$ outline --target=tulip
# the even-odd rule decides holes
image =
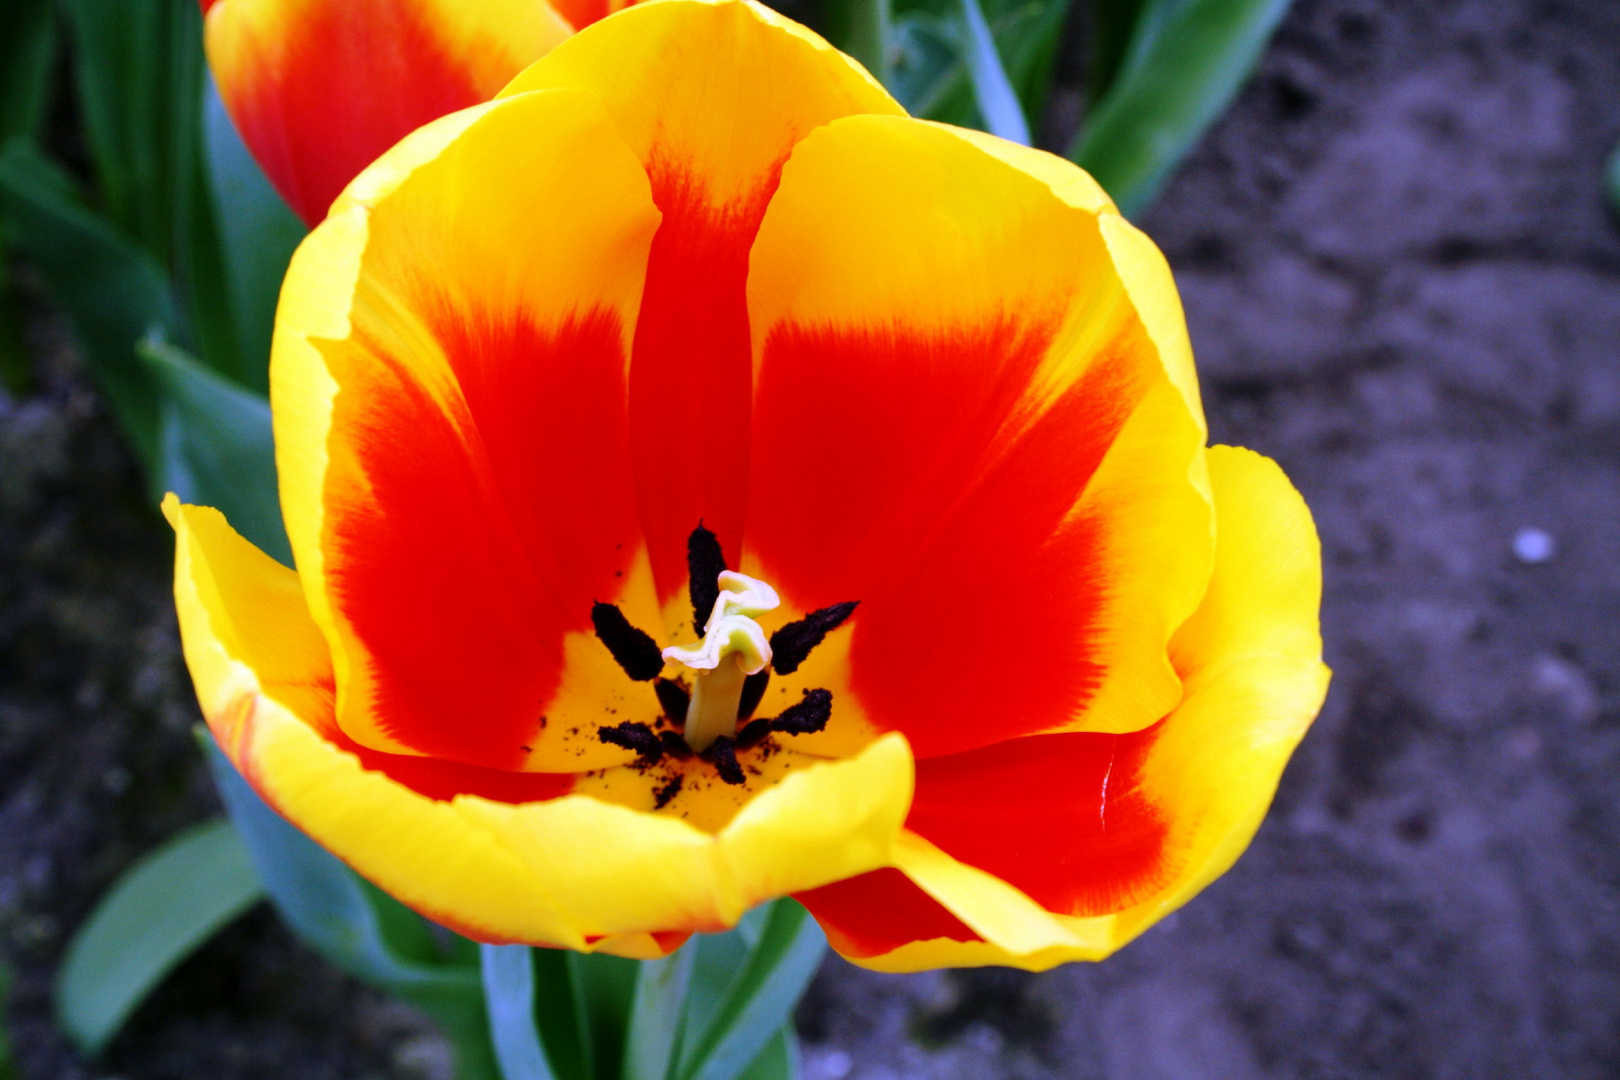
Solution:
[[[307,225],[316,224],[349,181],[400,138],[432,120],[490,99],[516,74],[574,31],[622,5],[614,0],[345,0],[200,0],[205,17],[205,47],[223,100],[245,143],[282,196]]]
[[[809,32],[748,0],[666,0],[617,13],[561,44],[489,102],[429,123],[361,173],[295,255],[281,298],[271,367],[281,501],[297,572],[252,548],[212,509],[166,504],[177,534],[176,594],[186,658],[216,740],[264,799],[359,872],[423,914],[475,938],[655,957],[775,896],[797,895],[850,960],[888,970],[993,963],[1035,968],[1108,954],[1218,876],[1246,846],[1322,697],[1319,542],[1304,504],[1277,466],[1250,451],[1205,447],[1206,431],[1183,316],[1167,263],[1087,175],[1063,160],[978,133],[911,119],[863,70]]]

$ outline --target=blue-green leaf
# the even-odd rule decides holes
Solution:
[[[83,1052],[94,1055],[116,1033],[128,1016],[173,967],[265,894],[248,854],[228,821],[220,818],[185,831],[145,857],[117,881],[75,935],[68,948],[57,986],[57,1016],[63,1029]]]
[[[1068,152],[1071,158],[1094,175],[1128,217],[1137,215],[1152,201],[1175,168],[1213,120],[1227,107],[1252,69],[1289,4],[1289,0],[1182,0],[1170,7],[1144,11],[1137,22],[1133,44],[1121,74],[1096,107]]]
[[[978,0],[959,0],[968,38],[965,58],[979,111],[990,134],[1027,146],[1030,141],[1029,127]]]
[[[424,957],[418,948],[402,947],[405,937],[399,928],[421,924],[425,921],[364,880],[265,804],[204,732],[200,738],[206,750],[217,788],[273,903],[295,934],[336,966],[376,986],[399,995],[432,1015],[453,1043],[460,1080],[499,1080],[489,1037],[477,949],[455,946],[439,959]],[[431,941],[433,937],[424,924],[409,936],[413,942]]]
[[[797,1080],[798,1074],[799,1048],[796,1034],[791,1023],[780,1028],[757,1058],[739,1075],[738,1080]]]
[[[177,316],[164,272],[151,255],[122,235],[109,221],[88,209],[77,196],[70,178],[32,146],[15,139],[0,154],[0,191],[18,248],[41,273],[50,292],[69,318],[92,373],[146,468],[154,499],[161,495],[161,406],[156,386],[135,352],[136,342],[150,333],[172,338]]]
[[[825,953],[826,941],[819,927],[798,903],[784,899],[767,906],[758,944],[748,949],[746,959],[731,977],[708,1024],[699,1027],[700,1017],[694,1014],[682,1045],[679,1080],[736,1080],[764,1050],[767,1044],[787,1022]],[[714,976],[699,956],[693,977],[694,993]]]
[[[664,1080],[668,1075],[678,1048],[681,1020],[697,946],[689,944],[665,959],[642,962],[638,973],[621,1080]]]
[[[961,0],[950,0],[946,4],[908,10],[894,19],[891,77],[886,85],[911,114],[958,125],[992,129],[977,100],[975,85],[969,71],[969,55],[974,49],[974,36],[963,14]],[[1051,69],[1069,0],[980,0],[980,9],[995,41],[995,53],[1026,117],[1038,115],[1045,104]]]
[[[266,399],[215,374],[180,349],[150,337],[136,348],[163,392],[162,439],[164,485],[184,501],[218,508],[237,531],[282,563],[291,565],[291,552],[280,517],[269,405]]]
[[[492,1044],[503,1080],[558,1080],[549,1062],[535,1017],[535,981],[533,950],[523,945],[493,946],[484,944],[481,948],[481,970]]]
[[[949,94],[960,87],[967,77],[961,54],[960,28],[952,21],[926,13],[909,12],[895,19],[893,26],[894,58],[887,88],[912,115],[933,118]]]
[[[210,193],[219,223],[218,231],[241,365],[239,379],[247,386],[264,392],[267,387],[267,369],[273,319],[281,285],[290,257],[307,230],[274,189],[241,140],[211,80],[207,85],[204,125]]]

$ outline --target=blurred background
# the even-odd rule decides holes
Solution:
[[[1620,222],[1604,198],[1604,162],[1620,136],[1620,7],[1611,0],[1296,0],[1248,86],[1140,222],[1170,256],[1186,305],[1214,440],[1250,446],[1280,460],[1316,512],[1325,554],[1324,632],[1336,682],[1252,849],[1225,878],[1111,960],[1036,976],[996,969],[896,977],[868,974],[830,957],[799,1012],[807,1080],[1244,1080],[1264,1078],[1616,1078],[1620,1069]],[[129,451],[32,268],[12,266],[24,350],[0,392],[0,986],[6,986],[0,1069],[20,1080],[444,1079],[447,1048],[421,1016],[329,969],[261,907],[185,962],[97,1062],[79,1058],[51,1021],[51,984],[65,940],[116,874],[157,843],[219,809],[189,730],[199,717],[180,655],[169,591],[171,543]],[[1038,141],[1061,148],[1079,122],[1087,27],[1065,31],[1056,96]],[[72,167],[86,160],[64,75],[46,114],[50,148]]]

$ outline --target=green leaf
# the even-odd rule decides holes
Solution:
[[[248,854],[228,821],[218,819],[185,831],[145,857],[118,880],[74,936],[67,950],[57,985],[57,1015],[61,1026],[82,1052],[94,1055],[119,1029],[128,1016],[175,965],[265,895]]]
[[[1029,145],[1030,139],[1028,124],[998,51],[996,43],[978,0],[960,0],[962,15],[968,34],[965,61],[973,87],[976,103],[990,133],[1022,145]]]
[[[908,12],[893,23],[894,59],[887,88],[908,111],[915,116],[934,118],[949,95],[960,88],[966,78],[966,69],[961,56],[960,29],[952,20],[925,13]]]
[[[637,976],[638,962],[605,954],[587,954],[568,951],[563,954],[567,962],[583,1043],[590,1048],[588,1057],[591,1073],[597,1080],[619,1080],[622,1067]]]
[[[961,0],[950,0],[944,6],[915,7],[894,19],[892,73],[888,88],[913,115],[954,124],[989,129],[978,103],[967,60],[973,46],[973,35],[962,14]],[[1026,116],[1040,115],[1050,84],[1050,73],[1069,0],[981,0],[980,8],[995,39],[996,51]]]
[[[39,131],[49,101],[56,48],[55,6],[52,0],[7,0],[0,8],[0,143],[14,136],[32,137]]]
[[[194,0],[64,0],[73,39],[80,109],[99,184],[112,219],[170,270],[178,269],[187,257],[197,181],[203,63],[200,8]]]
[[[291,565],[291,554],[279,511],[270,411],[267,399],[214,374],[180,349],[150,337],[136,347],[162,392],[162,484],[186,502],[218,508],[237,531],[282,563]]]
[[[1136,34],[1149,33],[1151,37],[1096,108],[1069,151],[1069,157],[1092,173],[1127,216],[1136,216],[1151,202],[1178,164],[1213,120],[1227,107],[1254,66],[1290,0],[1181,0],[1162,20],[1138,25]]]
[[[282,281],[292,253],[307,232],[302,223],[273,188],[241,140],[211,80],[207,87],[204,124],[210,193],[219,223],[218,232],[241,366],[237,376],[245,385],[263,392],[267,390],[267,368],[273,321]]]
[[[161,495],[161,407],[158,392],[145,365],[136,357],[135,343],[150,333],[172,337],[177,317],[166,277],[153,257],[121,234],[108,220],[89,210],[76,195],[71,179],[32,146],[15,139],[0,152],[0,201],[4,202],[18,248],[41,273],[52,296],[70,319],[90,370],[146,468],[154,498]]]
[[[1089,54],[1086,75],[1087,101],[1093,104],[1100,102],[1126,66],[1127,57],[1131,52],[1139,22],[1145,9],[1156,7],[1164,8],[1171,5],[1150,0],[1093,0],[1091,7]]]
[[[424,924],[413,937],[417,943],[433,934],[425,921],[368,883],[265,804],[204,732],[199,737],[205,747],[217,788],[273,903],[294,933],[336,966],[365,981],[396,994],[427,1012],[436,1020],[455,1048],[459,1080],[500,1080],[485,1018],[482,978],[476,949],[455,947],[440,959],[424,958],[418,948],[401,948],[403,927],[415,920]]]
[[[697,945],[689,945],[662,959],[642,962],[637,977],[621,1080],[663,1080],[669,1074],[678,1046],[683,1008],[690,983],[694,959],[698,950]]]
[[[794,1027],[789,1023],[778,1030],[758,1057],[739,1075],[738,1080],[797,1080],[798,1075],[799,1047]]]
[[[776,901],[763,910],[763,925],[757,945],[747,950],[746,960],[726,978],[700,955],[694,967],[692,1005],[699,1005],[698,991],[709,989],[706,984],[726,981],[711,1018],[700,1028],[698,1010],[691,1011],[678,1072],[679,1080],[736,1080],[764,1050],[767,1044],[790,1019],[792,1012],[825,953],[825,937],[806,911],[793,900]],[[718,939],[704,938],[700,943],[707,946]]]
[[[891,41],[891,0],[848,0],[847,4],[840,5],[846,24],[845,51],[859,62],[877,79],[884,84],[888,84]]]
[[[1611,207],[1615,212],[1620,213],[1620,147],[1618,146],[1608,159],[1605,170],[1604,181],[1605,191]]]
[[[503,1080],[558,1080],[552,1069],[536,1023],[534,950],[522,945],[493,946],[484,944],[481,948],[481,969],[493,1049]]]

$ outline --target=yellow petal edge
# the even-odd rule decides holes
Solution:
[[[888,735],[849,760],[814,765],[762,793],[713,835],[671,816],[641,812],[578,795],[514,806],[464,794],[447,801],[432,800],[374,771],[321,736],[318,717],[300,716],[293,707],[320,708],[321,694],[310,689],[330,672],[324,639],[306,610],[296,572],[278,564],[233,531],[216,510],[182,504],[171,494],[163,508],[176,532],[176,599],[183,646],[205,718],[222,748],[269,804],[364,876],[415,909],[480,941],[536,944],[648,957],[662,954],[652,933],[726,929],[755,904],[888,865],[912,795],[913,764],[903,737]]]
[[[1041,971],[1065,962],[1106,958],[1227,871],[1251,841],[1271,802],[1285,764],[1322,705],[1331,673],[1321,661],[1319,618],[1321,587],[1320,545],[1308,509],[1275,462],[1247,450],[1217,445],[1208,456],[1217,513],[1216,564],[1208,592],[1199,608],[1171,641],[1172,657],[1185,682],[1185,697],[1168,719],[1141,772],[1149,796],[1167,815],[1176,872],[1164,888],[1145,902],[1106,916],[1073,917],[1050,913],[1010,884],[957,860],[909,831],[895,844],[896,867],[981,936],[983,942],[918,941],[876,957],[850,959],[861,966],[894,973],[945,967],[1001,965]]]

